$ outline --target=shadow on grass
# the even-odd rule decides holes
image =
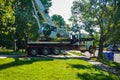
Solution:
[[[0,51],[0,55],[4,55],[13,54],[13,51]]]
[[[77,73],[77,75],[80,79],[81,80],[119,80],[120,78],[116,76],[113,76],[113,74],[109,73],[108,74],[103,71],[92,65],[88,65],[76,64],[68,64],[73,68],[75,68],[81,71]]]
[[[82,69],[87,69],[91,67],[89,66],[87,66],[79,64],[68,64],[73,68]]]
[[[30,58],[23,58],[23,60],[21,60],[18,58],[14,58],[14,61],[12,62],[0,65],[0,70],[9,68],[23,65],[28,64],[32,64],[33,62],[42,61],[53,61],[53,59],[44,59]]]
[[[25,53],[21,51],[17,52],[15,52],[11,50],[12,51],[0,51],[0,55],[17,55],[15,54],[20,55],[25,54]]]
[[[119,80],[119,78],[109,75],[106,75],[102,72],[96,73],[92,72],[94,73],[84,73],[80,74],[82,73],[77,73],[77,76],[82,80]]]
[[[116,68],[114,69],[120,70],[120,63],[117,63],[112,61],[104,60],[105,61],[100,60],[101,62],[110,66]]]

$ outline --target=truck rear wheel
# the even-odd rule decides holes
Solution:
[[[36,56],[37,56],[38,52],[38,49],[29,49],[29,55],[33,57]]]
[[[44,55],[48,55],[50,52],[49,48],[43,48],[42,52]]]
[[[59,55],[60,53],[60,48],[55,48],[54,47],[53,52],[55,55]]]

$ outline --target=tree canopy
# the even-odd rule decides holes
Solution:
[[[14,33],[14,30],[13,25],[15,21],[14,11],[13,10],[12,6],[13,0],[1,0],[0,3],[0,46],[3,45],[1,46],[6,46],[6,47],[11,43],[10,38],[9,32],[10,34],[11,32]],[[9,44],[6,43],[7,41],[8,43]]]
[[[99,43],[99,57],[101,57],[102,58],[103,44],[109,37],[110,40],[110,34],[112,30],[113,30],[118,33],[117,28],[118,30],[117,25],[118,23],[119,25],[119,20],[120,16],[118,15],[119,9],[118,10],[119,6],[120,5],[118,5],[120,1],[118,0],[88,0],[90,1],[86,0],[77,0],[73,2],[73,5],[71,9],[72,9],[73,14],[75,14],[72,16],[71,17],[71,22],[72,20],[75,24],[76,20],[77,22],[82,23],[85,25],[82,27],[86,27],[84,29],[90,33],[91,34],[97,30],[95,30],[96,28],[99,29],[100,36]],[[77,17],[77,21],[76,19],[74,15],[79,16]],[[117,40],[119,39],[116,36]],[[114,36],[116,35],[111,35]]]
[[[55,14],[55,15],[52,16],[52,20],[56,26],[60,27],[61,26],[65,26],[66,23],[65,22],[62,16],[60,15]]]
[[[39,34],[37,33],[38,31],[38,26],[36,21],[34,17],[33,16],[33,9],[32,4],[30,0],[15,0],[13,4],[14,9],[15,13],[16,20],[15,23],[16,30],[17,34],[21,35],[19,37],[22,39],[26,38],[24,37],[26,36],[33,40],[37,40],[39,38]],[[41,1],[45,7],[45,8],[49,8],[51,5],[51,0],[41,0]],[[39,18],[42,20],[40,20],[42,23],[43,19],[42,16],[40,15],[42,14],[39,14]]]
[[[9,46],[11,47],[14,41],[14,39],[19,37],[19,39],[24,40],[26,36],[33,40],[37,40],[39,38],[39,34],[37,33],[38,31],[38,26],[36,21],[33,16],[33,9],[32,4],[30,0],[1,0],[0,3],[0,38],[1,38],[0,42],[0,46],[7,47],[5,46]],[[52,4],[51,5],[51,0],[41,0],[41,1],[45,7],[45,8],[49,9],[49,8]],[[42,23],[43,19],[39,13],[39,17],[41,20]]]
[[[9,30],[11,26],[12,28],[12,24],[14,24],[15,19],[14,12],[12,6],[12,4],[13,0],[1,0],[0,3],[0,34],[3,33],[7,34],[8,32],[8,28]]]

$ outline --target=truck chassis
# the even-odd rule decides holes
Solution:
[[[39,54],[45,54],[43,55],[53,54],[57,55],[60,54],[61,50],[80,50],[80,45],[78,44],[73,44],[69,42],[28,42],[26,46],[26,50],[28,55],[31,56],[37,56]]]

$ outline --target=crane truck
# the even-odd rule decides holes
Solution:
[[[80,40],[79,35],[74,35],[76,34],[72,35],[68,36],[71,37],[65,41],[50,41],[46,40],[34,41],[30,41],[28,40],[25,45],[26,51],[26,53],[30,56],[37,56],[38,54],[42,54],[47,55],[52,53],[56,55],[60,54],[60,51],[63,50],[78,50],[82,49],[81,47],[81,43],[83,48],[83,43],[85,47],[85,41],[92,41],[92,39],[81,38]],[[34,17],[36,20],[38,24],[39,30],[38,29],[39,35],[40,33],[43,37],[42,38],[46,37],[46,36],[51,38],[55,38],[60,36],[64,36],[67,35],[68,37],[67,31],[66,33],[65,27],[56,27],[53,23],[47,11],[43,5],[40,0],[31,0],[34,12]],[[39,13],[41,14],[43,18],[46,23],[45,23],[41,25],[39,22],[38,12]],[[21,46],[18,44],[17,46],[17,43],[15,43],[15,48],[18,49],[20,48],[18,46]],[[88,47],[93,44],[91,43],[88,46]]]

